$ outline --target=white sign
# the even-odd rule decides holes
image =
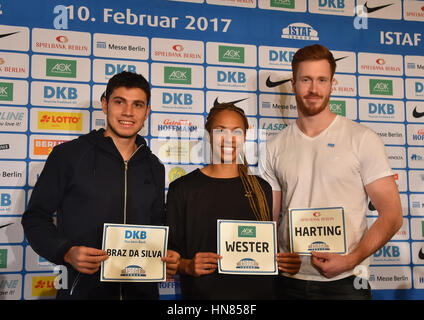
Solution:
[[[230,220],[217,220],[217,227],[218,255],[223,256],[218,262],[218,272],[228,274],[265,275],[273,275],[278,274],[278,268],[276,260],[277,249],[276,246],[276,226],[275,222],[267,221],[252,221]]]
[[[105,223],[103,233],[103,242],[102,249],[106,251],[109,256],[108,259],[102,262],[101,267],[100,280],[112,282],[158,282],[166,280],[166,264],[160,259],[166,255],[168,236],[168,226],[162,226],[131,225],[121,224],[111,224]]]

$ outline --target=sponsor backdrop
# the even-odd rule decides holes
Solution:
[[[148,0],[95,1],[43,0],[0,0],[0,299],[34,299],[51,298],[55,293],[54,279],[64,271],[35,254],[26,241],[19,221],[47,156],[54,146],[106,125],[99,100],[109,78],[122,70],[141,73],[152,83],[151,116],[142,132],[153,151],[165,163],[167,183],[207,163],[208,154],[203,131],[205,118],[209,109],[217,102],[234,102],[245,110],[249,118],[250,126],[246,148],[247,157],[253,168],[257,166],[259,151],[267,138],[276,134],[297,117],[295,100],[290,87],[290,63],[295,50],[318,41],[331,49],[337,60],[337,69],[330,107],[334,112],[370,127],[383,138],[401,195],[404,219],[403,226],[390,242],[373,255],[369,276],[375,299],[424,299],[424,5],[424,1],[372,0],[191,0],[182,1]],[[161,299],[179,298],[178,282],[160,283]],[[369,225],[374,222],[378,214],[370,203],[368,215]]]

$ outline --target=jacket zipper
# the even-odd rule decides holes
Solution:
[[[129,161],[134,155],[144,144],[141,144],[134,152],[130,157],[128,160],[124,161],[124,165],[125,169],[124,178],[125,185],[124,186],[124,224],[126,224],[127,198],[127,179],[128,163]],[[80,279],[81,274],[80,271],[74,280],[69,294],[73,295],[75,289]],[[120,282],[120,300],[123,300],[122,295],[122,285]]]
[[[134,155],[143,145],[142,143],[133,153],[129,158],[128,160],[124,161],[124,206],[124,211],[123,224],[126,224],[127,212],[127,200],[128,186],[127,179],[128,167],[128,163],[130,160]],[[120,300],[123,300],[122,291],[122,285],[120,282]]]
[[[129,158],[128,160],[124,161],[124,170],[125,168],[124,175],[124,211],[123,224],[126,224],[127,206],[127,193],[128,191],[127,180],[128,164],[131,159],[134,155],[143,145],[142,143],[133,153]]]
[[[79,281],[81,274],[79,271],[75,279],[74,280],[70,290],[70,296],[72,296],[75,288]]]

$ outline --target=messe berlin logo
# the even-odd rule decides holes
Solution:
[[[282,33],[281,37],[287,39],[309,40],[317,41],[319,40],[318,33],[313,27],[307,24],[303,23],[293,23],[282,29]]]

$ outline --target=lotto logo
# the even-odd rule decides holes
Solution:
[[[41,276],[39,277],[33,277],[32,280],[32,296],[37,297],[55,297],[57,292],[57,291],[54,286],[54,283],[56,276]]]
[[[66,112],[56,112],[38,111],[38,129],[44,129],[49,130],[82,131],[82,120],[83,118],[82,113]]]

